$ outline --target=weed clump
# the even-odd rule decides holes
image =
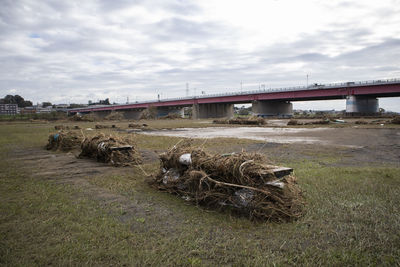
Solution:
[[[157,188],[177,195],[190,202],[207,207],[219,209],[229,209],[234,213],[246,216],[252,219],[280,222],[292,221],[300,217],[303,213],[304,204],[301,191],[296,182],[296,178],[290,174],[292,170],[288,168],[281,168],[269,164],[266,158],[260,154],[238,153],[220,155],[207,153],[199,148],[194,148],[188,142],[175,146],[167,152],[160,155],[161,165],[159,173],[151,180],[150,184]]]

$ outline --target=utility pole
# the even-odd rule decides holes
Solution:
[[[240,88],[242,93],[242,80],[240,83]]]
[[[308,83],[309,75],[308,74],[306,75],[307,79],[307,89],[308,87]]]
[[[186,97],[190,96],[189,95],[189,83],[186,83]]]

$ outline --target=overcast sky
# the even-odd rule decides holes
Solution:
[[[310,83],[321,83],[355,81],[391,78],[400,78],[400,0],[344,1],[248,0],[244,1],[218,0],[185,1],[181,0],[103,0],[99,1],[17,0],[0,0],[0,97],[10,94],[18,94],[34,102],[49,101],[53,103],[85,103],[107,98],[112,102],[137,101],[155,99],[159,93],[162,98],[186,96],[186,83],[189,83],[189,94],[240,91],[241,81],[243,90],[258,89],[263,83],[268,88],[301,85],[306,85],[308,73]],[[313,109],[345,109],[344,100],[340,101],[308,103],[294,103],[294,108]],[[380,106],[393,111],[400,111],[400,98],[381,99]]]

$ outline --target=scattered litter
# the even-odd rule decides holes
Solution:
[[[81,144],[83,140],[84,136],[75,132],[65,132],[61,131],[59,132],[54,134],[50,134],[48,140],[48,144],[46,145],[46,149],[49,150],[56,150],[69,151],[78,148]]]
[[[141,164],[141,158],[139,153],[136,149],[135,144],[131,138],[127,137],[120,137],[106,136],[102,133],[93,137],[85,138],[82,143],[81,148],[82,152],[80,153],[79,157],[86,157],[93,158],[101,162],[109,163],[115,166],[126,166],[134,164]]]
[[[192,147],[190,142],[183,142],[176,145],[167,152],[160,155],[161,164],[160,171],[151,182],[154,187],[178,195],[186,200],[199,205],[219,209],[228,209],[235,213],[243,215],[252,219],[256,219],[279,222],[295,220],[303,214],[304,204],[301,191],[297,184],[290,168],[279,167],[269,164],[266,158],[260,154],[239,153],[219,155],[206,153],[201,149]]]
[[[86,128],[85,130],[89,131],[93,131],[93,129],[91,128]]]

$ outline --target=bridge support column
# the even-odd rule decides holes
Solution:
[[[222,118],[226,117],[229,118],[233,117],[234,113],[234,104],[218,103],[216,104],[195,104],[193,105],[192,116],[194,119],[213,118]]]
[[[169,114],[178,114],[182,119],[184,116],[184,108],[182,107],[157,107],[157,117],[161,117],[166,116]]]
[[[252,106],[252,110],[255,115],[262,117],[278,116],[283,117],[291,117],[293,114],[293,104],[287,101],[253,101]]]
[[[136,109],[138,110],[127,110],[123,112],[125,120],[126,119],[128,119],[139,120],[142,113],[142,110]]]
[[[356,96],[352,95],[354,96],[348,96],[346,100],[346,113],[371,114],[378,113],[379,111],[379,103],[378,99],[374,97],[370,97]]]

